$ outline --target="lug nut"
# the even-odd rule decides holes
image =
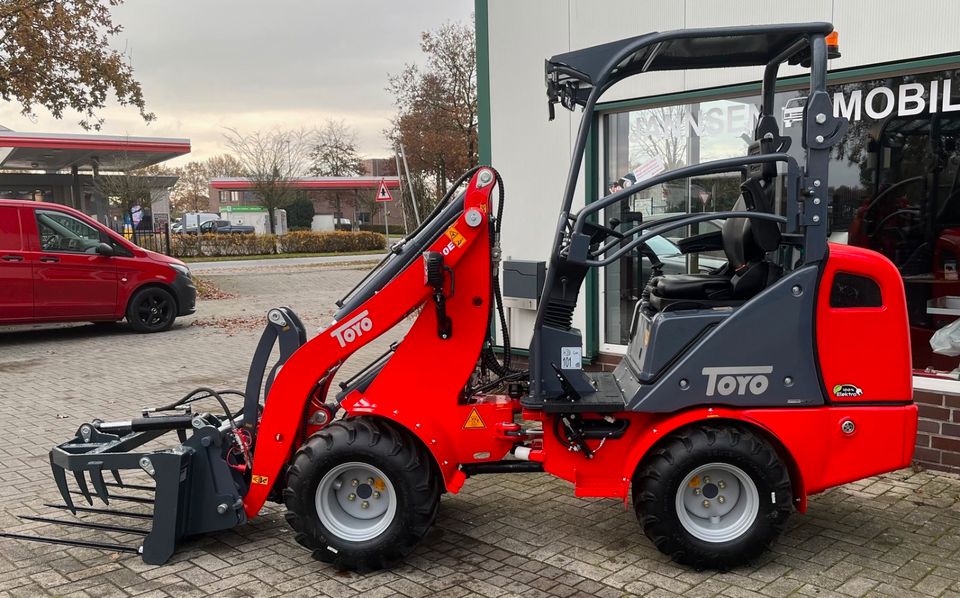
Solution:
[[[722,480],[717,483],[718,488],[723,489],[727,486],[726,485],[724,481]]]
[[[699,488],[695,488],[693,492],[695,494],[693,495],[699,496],[702,494],[702,490]]]
[[[369,502],[367,501],[362,501],[361,506],[362,509],[367,509],[369,506]]]
[[[375,482],[375,481],[372,477],[368,477],[370,478],[367,478],[367,484],[373,486]]]
[[[719,504],[724,504],[725,502],[725,497],[721,495],[721,496],[718,497],[717,500]]]
[[[356,499],[356,495],[352,493],[350,493],[347,498],[349,501],[353,501]]]
[[[710,483],[710,477],[708,476],[704,476],[703,479],[703,483],[706,484]]]
[[[353,487],[357,487],[359,485],[359,481],[357,479],[353,479],[351,482],[351,486]]]
[[[379,491],[375,491],[372,496],[373,496],[374,499],[379,499],[380,497],[381,496]]]
[[[704,500],[702,504],[704,508],[710,508],[710,501],[708,500]]]

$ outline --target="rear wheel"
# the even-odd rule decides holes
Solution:
[[[287,508],[286,519],[296,532],[296,541],[312,551],[313,557],[341,568],[362,571],[381,569],[392,566],[408,555],[434,522],[439,505],[440,481],[434,471],[429,453],[414,438],[386,423],[371,418],[353,418],[336,422],[311,437],[298,451],[288,472],[283,498]]]
[[[740,565],[756,557],[778,537],[791,510],[792,492],[789,473],[770,444],[749,429],[734,425],[719,426],[695,425],[677,432],[664,439],[641,464],[633,481],[633,501],[636,512],[646,534],[662,552],[679,562],[702,568],[726,569]]]
[[[176,301],[171,293],[161,287],[148,287],[139,290],[133,295],[128,304],[126,315],[129,324],[135,331],[144,333],[165,331],[172,327],[177,315]]]

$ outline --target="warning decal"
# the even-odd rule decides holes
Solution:
[[[446,234],[454,244],[458,247],[462,247],[466,241],[464,237],[459,233],[455,227],[451,226],[446,232]]]
[[[254,475],[251,480],[253,484],[260,485],[268,485],[270,479],[266,476]]]
[[[475,407],[471,412],[466,421],[463,427],[465,429],[480,429],[485,428],[485,425]]]

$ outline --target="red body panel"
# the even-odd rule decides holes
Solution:
[[[746,422],[765,431],[775,446],[779,445],[792,474],[795,495],[801,503],[807,495],[841,484],[884,472],[908,466],[912,458],[916,437],[917,409],[913,404],[898,406],[850,406],[771,409],[734,409],[723,407],[702,407],[674,414],[619,413],[616,417],[629,419],[631,424],[623,438],[608,441],[601,447],[599,441],[589,441],[589,446],[596,451],[594,458],[588,461],[579,453],[567,451],[551,432],[553,425],[550,416],[544,419],[544,446],[542,459],[546,471],[574,483],[576,496],[627,498],[633,473],[648,451],[661,439],[678,429],[693,423],[725,420]],[[844,434],[840,425],[847,420],[853,421],[856,427],[852,434]]]
[[[830,243],[829,256],[819,285],[816,322],[817,351],[823,379],[829,400],[836,403],[857,402],[875,403],[888,401],[905,402],[912,400],[910,337],[902,278],[894,265],[879,253],[857,247]],[[869,278],[878,284],[881,292],[882,307],[837,308],[829,304],[834,277],[839,273],[853,274]],[[860,389],[862,394],[854,394],[850,387]]]
[[[0,200],[0,216],[8,217],[16,211],[20,225],[20,247],[17,251],[0,249],[0,258],[8,255],[22,257],[19,261],[0,261],[0,282],[10,280],[18,282],[16,294],[0,291],[0,324],[100,320],[118,320],[123,318],[130,297],[137,289],[149,283],[171,288],[177,273],[169,267],[170,263],[183,264],[179,260],[142,249],[77,210],[56,204],[14,200]],[[35,215],[36,209],[60,212],[77,219],[99,231],[127,250],[131,256],[116,255],[107,258],[96,254],[44,251],[41,246]]]

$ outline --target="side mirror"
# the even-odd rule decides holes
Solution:
[[[115,253],[114,248],[110,244],[101,242],[96,247],[96,253],[102,256],[107,257],[113,256]]]

